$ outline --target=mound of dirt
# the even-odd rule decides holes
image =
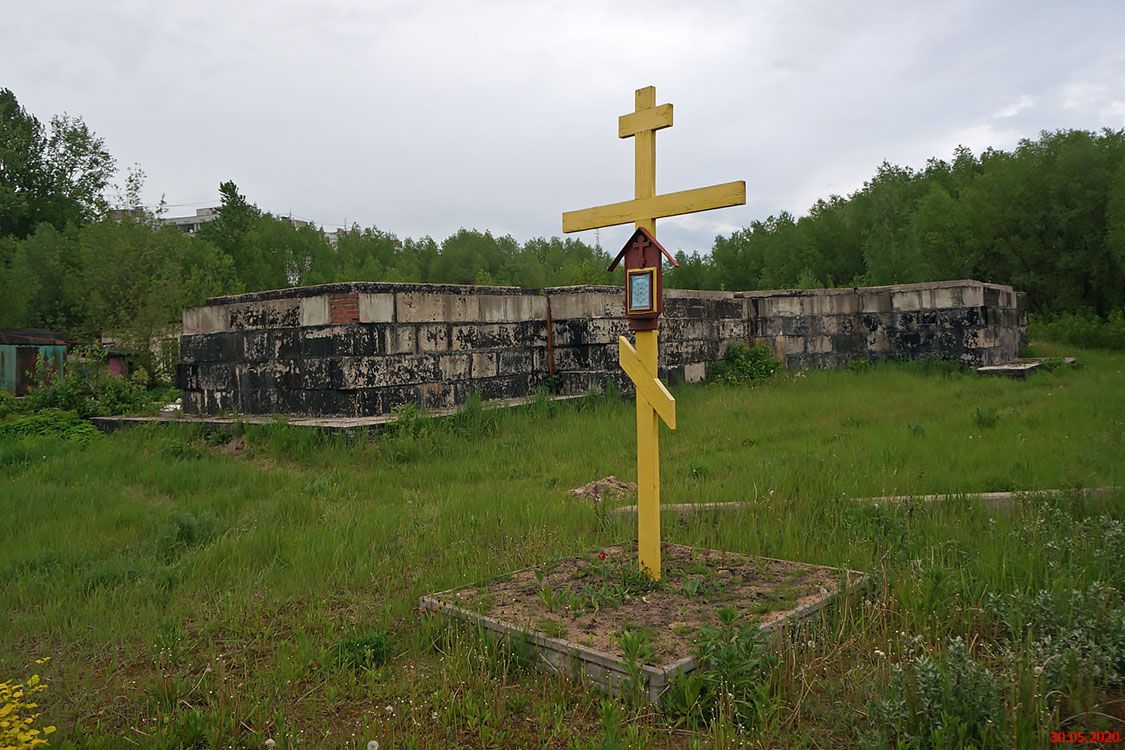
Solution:
[[[621,498],[636,490],[636,484],[618,480],[615,476],[611,475],[571,490],[569,493],[580,499],[586,500],[596,504],[601,503],[606,497]]]

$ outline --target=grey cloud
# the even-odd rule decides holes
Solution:
[[[947,156],[956,144],[1009,146],[1044,129],[1125,127],[1125,57],[1118,51],[1125,6],[1115,2],[1059,3],[998,2],[875,3],[711,2],[690,7],[678,2],[437,2],[223,3],[211,0],[189,3],[6,3],[0,81],[41,118],[64,111],[82,116],[123,164],[139,162],[149,174],[148,200],[178,203],[214,199],[219,180],[232,179],[264,209],[307,217],[330,226],[355,221],[405,235],[442,237],[463,225],[526,238],[560,233],[560,212],[632,197],[632,145],[616,138],[616,116],[631,110],[633,88],[654,83],[660,100],[676,104],[676,127],[658,134],[658,188],[666,192],[736,179],[748,180],[748,206],[660,222],[660,238],[672,249],[709,249],[713,236],[783,209],[802,214],[816,198],[857,189],[883,159],[920,167],[929,156]],[[601,232],[602,246],[614,250],[628,232],[611,228]]]

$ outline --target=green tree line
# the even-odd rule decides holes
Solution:
[[[717,239],[709,255],[677,254],[681,265],[667,276],[670,286],[737,290],[873,285],[968,278],[1011,285],[1028,293],[1032,310],[1050,314],[1091,311],[1103,317],[1125,307],[1125,130],[1105,130],[1099,133],[1073,130],[1044,133],[1036,140],[1022,140],[1012,152],[990,149],[977,157],[965,148],[957,149],[951,161],[932,159],[920,171],[883,162],[871,179],[852,195],[819,200],[803,218],[784,212]]]
[[[80,119],[62,114],[45,125],[21,107],[11,91],[0,88],[0,327],[49,327],[81,337],[109,336],[139,345],[178,322],[181,310],[216,295],[339,281],[383,281],[513,285],[530,287],[621,282],[606,270],[610,255],[577,239],[535,238],[526,241],[465,228],[442,240],[400,237],[377,228],[353,226],[333,243],[316,225],[302,226],[259,209],[230,182],[221,183],[219,216],[191,236],[159,221],[160,212],[110,210],[139,206],[143,172],[131,170],[120,188],[112,184],[117,166],[102,142]],[[1125,307],[1125,131],[1059,131],[1021,142],[1013,151],[988,150],[979,156],[960,148],[950,162],[933,159],[920,171],[884,163],[858,192],[818,201],[803,218],[782,213],[715,240],[709,253],[677,253],[682,267],[668,271],[668,284],[684,288],[751,289],[898,283],[966,277],[1011,284],[1029,293],[1033,309],[1049,313],[1088,311],[1103,316]]]

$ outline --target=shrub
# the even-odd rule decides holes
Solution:
[[[34,711],[38,706],[32,699],[34,695],[47,688],[38,675],[33,674],[25,682],[8,681],[0,682],[0,748],[7,750],[29,750],[47,745],[46,737],[57,729],[53,726],[36,727],[35,725],[41,714]],[[35,663],[40,664],[46,663],[47,659],[40,659]]]
[[[1030,337],[1038,339],[1088,348],[1125,349],[1125,311],[1112,311],[1104,320],[1090,311],[1050,317],[1031,316],[1029,321]]]
[[[711,368],[711,379],[715,382],[734,385],[751,385],[766,381],[780,368],[781,363],[772,357],[769,348],[764,344],[749,346],[743,343],[738,343],[729,347],[723,360],[713,364]]]
[[[951,639],[946,648],[933,657],[923,653],[893,668],[892,676],[882,696],[871,702],[868,714],[875,729],[864,739],[869,747],[909,747],[917,750],[974,747],[1001,747],[1009,745],[1000,684],[990,671],[974,659],[961,638]]]
[[[0,389],[0,421],[11,414],[19,413],[22,407],[21,402],[12,394],[6,390]]]
[[[989,606],[996,614],[1005,636],[1009,641],[1024,642],[1029,648],[1045,692],[1057,692],[1072,687],[1077,681],[1088,681],[1097,686],[1113,689],[1125,686],[1125,603],[1120,592],[1105,583],[1094,582],[1087,588],[1057,594],[1043,589],[1031,597],[1023,593],[989,597]]]
[[[37,413],[0,421],[0,437],[9,438],[30,437],[34,436],[86,441],[98,435],[97,428],[73,412],[50,408]]]
[[[82,417],[102,416],[149,410],[152,406],[152,399],[145,389],[131,380],[113,374],[104,365],[104,353],[96,347],[79,350],[85,359],[85,363],[70,364],[63,378],[56,377],[41,366],[37,366],[36,383],[18,407],[19,411],[34,413],[49,409],[75,412]]]

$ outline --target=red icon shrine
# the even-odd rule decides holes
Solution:
[[[625,294],[625,311],[632,331],[656,330],[659,326],[659,316],[663,309],[663,290],[662,265],[665,258],[674,266],[679,265],[673,256],[644,228],[638,228],[620,251],[607,270],[612,271],[624,258],[626,275]]]

